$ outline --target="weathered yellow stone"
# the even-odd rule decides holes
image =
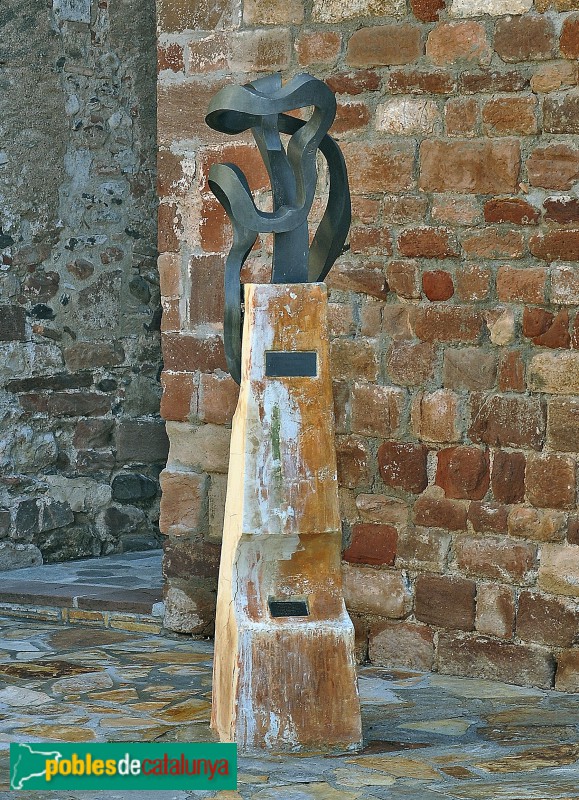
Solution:
[[[242,751],[263,748],[282,750],[349,748],[358,746],[362,737],[354,658],[354,631],[343,601],[340,570],[341,533],[334,439],[333,405],[326,320],[327,290],[323,284],[246,285],[241,388],[232,428],[228,484],[217,609],[212,726],[222,741],[236,741]],[[316,352],[317,367],[315,377],[266,376],[266,352]],[[269,607],[270,599],[306,601],[308,615],[273,617]]]
[[[351,0],[347,3],[340,2],[340,0],[314,0],[312,19],[317,22],[338,22],[358,17],[379,16],[403,16],[406,11],[404,0]]]
[[[83,742],[94,741],[96,737],[94,732],[90,729],[78,726],[46,725],[37,725],[29,727],[22,728],[18,731],[20,735],[24,734],[45,739],[66,742]]]
[[[105,616],[103,613],[96,611],[87,611],[72,609],[68,609],[68,621],[72,623],[79,623],[88,624],[92,623],[101,624],[105,624]]]
[[[107,691],[91,692],[89,696],[91,700],[102,700],[112,702],[120,702],[124,703],[133,699],[138,699],[138,695],[135,689],[130,687],[123,689],[118,689]]]
[[[579,353],[555,351],[553,352],[542,352],[532,358],[529,367],[528,382],[530,390],[556,394],[565,394],[570,395],[579,393]]]
[[[159,651],[153,652],[139,653],[139,660],[147,662],[167,664],[193,664],[210,660],[210,655],[199,653],[191,653],[174,651],[168,652]]]
[[[194,698],[173,706],[155,715],[157,718],[167,722],[187,722],[202,718],[209,718],[209,712],[211,708],[211,703],[200,699]]]
[[[342,768],[335,771],[336,782],[340,785],[355,788],[369,786],[388,786],[396,783],[396,778],[392,776],[379,773],[373,770],[363,771],[356,769]]]
[[[128,616],[122,615],[116,615],[110,614],[109,624],[111,628],[137,632],[154,633],[160,633],[161,629],[161,625],[157,623],[141,622],[135,621]]]
[[[575,763],[579,757],[579,744],[563,744],[547,747],[527,750],[500,758],[494,760],[475,763],[475,766],[493,773],[504,773],[536,770],[551,767],[562,766]]]
[[[545,544],[542,549],[539,571],[539,585],[544,591],[574,597],[579,597],[579,547],[572,545]]]
[[[440,773],[432,767],[426,762],[402,757],[390,756],[369,756],[346,759],[351,763],[355,763],[361,766],[382,771],[397,777],[412,778],[422,780],[433,780],[440,779]]]

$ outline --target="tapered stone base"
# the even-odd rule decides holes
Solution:
[[[321,284],[247,285],[241,391],[233,426],[217,610],[212,723],[222,741],[236,741],[242,751],[261,750],[355,749],[361,742],[361,727],[354,654],[354,630],[343,603],[340,566],[341,534],[336,474],[331,383],[329,375],[325,285]]]

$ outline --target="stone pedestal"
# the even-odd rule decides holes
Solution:
[[[353,749],[361,743],[361,727],[354,654],[354,631],[343,602],[340,571],[341,531],[335,459],[332,391],[330,379],[326,314],[327,294],[324,284],[246,285],[241,391],[233,425],[217,608],[212,723],[222,741],[236,741],[243,752],[269,747],[274,750]]]

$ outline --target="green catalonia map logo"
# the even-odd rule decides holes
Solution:
[[[225,790],[237,788],[237,749],[235,744],[203,743],[93,743],[89,744],[55,743],[10,743],[10,790],[154,790],[178,790]]]

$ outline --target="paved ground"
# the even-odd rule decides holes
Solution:
[[[579,697],[482,681],[366,667],[360,670],[365,749],[356,755],[294,757],[271,754],[240,759],[238,792],[155,792],[138,794],[144,800],[181,800],[213,797],[226,800],[440,800],[444,798],[496,800],[579,799]],[[0,620],[0,790],[0,799],[20,797],[32,800],[98,800],[104,792],[7,792],[9,741],[204,741],[212,739],[208,725],[211,693],[211,644],[175,635],[165,635],[7,618]],[[106,792],[110,800],[120,800],[123,794]]]
[[[144,551],[27,568],[3,573],[0,585],[0,614],[15,613],[19,615],[25,610],[28,616],[46,617],[49,610],[53,612],[52,616],[60,621],[67,620],[66,610],[96,610],[155,616],[162,615],[162,610],[159,606],[163,595],[163,586],[161,566],[161,550]]]

